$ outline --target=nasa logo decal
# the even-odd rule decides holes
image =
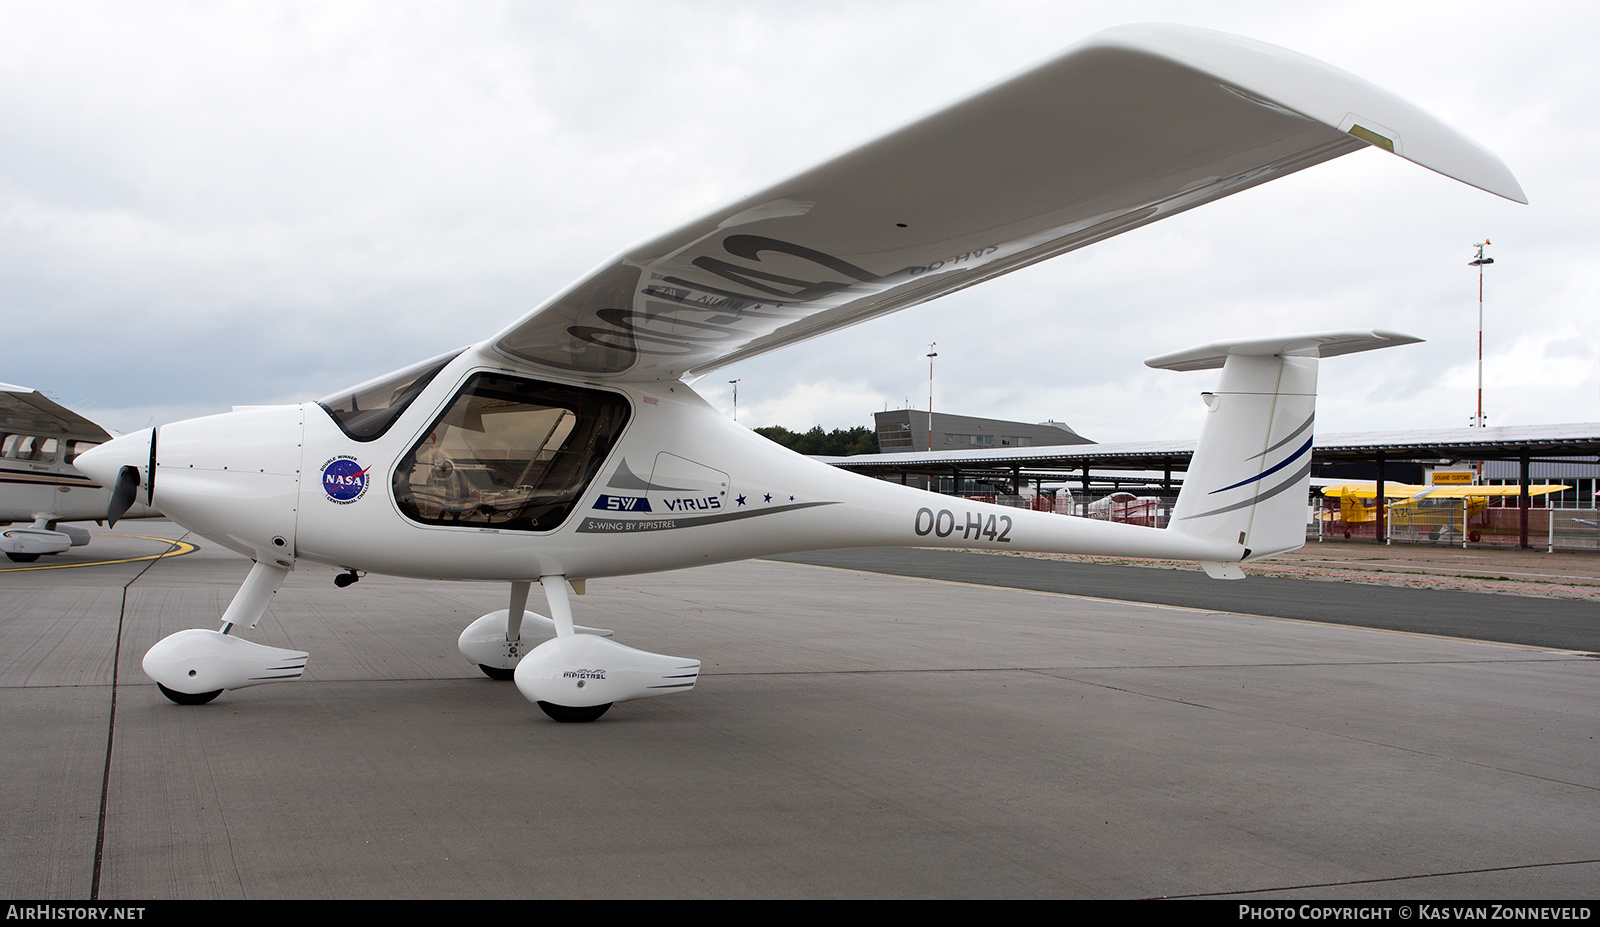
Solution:
[[[371,467],[363,468],[354,456],[347,455],[338,455],[328,460],[322,467],[322,485],[329,500],[337,504],[348,504],[358,500],[365,494],[369,486],[368,472]]]

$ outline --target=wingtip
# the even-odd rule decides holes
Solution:
[[[1422,108],[1375,84],[1330,64],[1270,43],[1192,26],[1155,23],[1132,23],[1103,30],[1086,39],[1086,44],[1117,46],[1163,56],[1250,91],[1362,141],[1466,184],[1524,205],[1529,201],[1511,171],[1499,157]]]
[[[1520,184],[1507,166],[1499,158],[1465,137],[1457,136],[1453,150],[1428,152],[1439,156],[1419,155],[1409,151],[1400,155],[1404,159],[1435,172],[1483,191],[1522,205],[1528,205],[1529,201]]]
[[[1520,186],[1513,179],[1512,184],[1512,192],[1504,192],[1493,190],[1489,191],[1509,200],[1524,205],[1529,205],[1529,201],[1526,195]]]

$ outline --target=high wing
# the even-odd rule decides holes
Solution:
[[[653,381],[691,376],[922,302],[1371,145],[1508,199],[1527,202],[1515,179],[1499,159],[1421,110],[1352,75],[1285,49],[1202,29],[1139,24],[1107,30],[1041,65],[794,177],[626,250],[489,340],[504,354],[586,379]]]
[[[1522,491],[1519,485],[1467,485],[1425,486],[1385,483],[1385,498],[1418,501],[1426,499],[1448,499],[1520,496]],[[1325,497],[1371,499],[1376,497],[1376,486],[1372,484],[1348,484],[1327,487],[1322,490]],[[1558,492],[1572,487],[1562,484],[1536,484],[1528,486],[1528,494],[1532,496]]]
[[[0,382],[0,434],[22,434],[81,439],[96,443],[109,441],[112,437],[104,428],[83,416],[55,402],[36,390]]]

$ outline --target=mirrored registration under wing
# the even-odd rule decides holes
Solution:
[[[591,378],[676,380],[925,301],[1371,145],[1508,198],[1525,202],[1521,189],[1499,159],[1419,109],[1345,72],[1275,46],[1189,27],[1142,25],[1104,31],[1052,60],[814,168],[624,252],[491,339],[497,350],[554,370]]]

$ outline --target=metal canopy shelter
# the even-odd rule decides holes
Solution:
[[[1087,490],[1093,471],[1101,472],[1093,481],[1118,485],[1118,471],[1159,471],[1166,491],[1170,491],[1174,473],[1183,473],[1192,457],[1195,441],[1173,441],[956,451],[911,452],[816,458],[831,465],[878,478],[937,477],[955,476],[958,487],[962,478],[1010,482],[1017,490],[1025,482],[1081,481]],[[1387,465],[1409,462],[1445,463],[1488,460],[1513,460],[1519,463],[1522,517],[1521,546],[1527,547],[1529,465],[1534,461],[1593,456],[1600,460],[1600,423],[1350,433],[1318,436],[1313,445],[1312,464],[1355,463],[1375,465],[1380,495]],[[1120,478],[1124,482],[1156,482],[1150,475],[1137,478]],[[1378,539],[1386,537],[1380,506]]]

